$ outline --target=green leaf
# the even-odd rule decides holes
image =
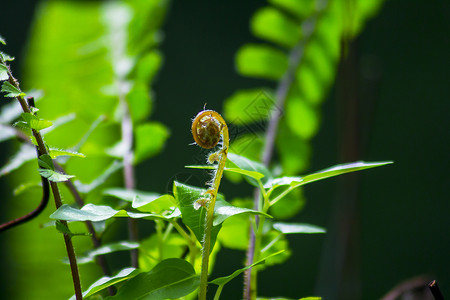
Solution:
[[[50,157],[54,159],[59,156],[73,156],[78,157],[85,158],[85,156],[84,154],[68,150],[63,149],[51,148],[50,147],[49,152]]]
[[[268,120],[274,107],[274,102],[273,95],[266,91],[259,89],[253,89],[249,90],[238,90],[231,96],[225,100],[224,109],[224,114],[227,120],[230,120],[233,125],[244,125]],[[241,153],[240,151],[232,150],[236,153]]]
[[[157,154],[162,150],[166,140],[169,136],[169,130],[163,125],[159,123],[155,122],[150,122],[137,126],[135,134],[136,136],[135,163],[141,162],[142,161]]]
[[[185,260],[176,258],[170,258],[162,261],[149,272],[142,273],[131,279],[123,285],[115,296],[106,298],[112,300],[145,299],[159,300],[168,299],[179,298],[189,294],[196,290],[199,285],[199,276],[195,274],[193,266]]]
[[[293,97],[287,100],[286,107],[286,120],[287,124],[296,135],[300,136],[304,140],[308,140],[312,138],[317,133],[319,126],[320,120],[316,109],[306,102],[301,100],[300,98],[293,98]]]
[[[188,246],[188,242],[178,233],[173,232],[164,238],[164,243],[161,245],[159,241],[160,239],[156,233],[152,234],[147,238],[140,241],[139,256],[139,266],[141,270],[145,271],[149,271],[161,261],[161,260],[169,258],[179,258],[183,256]]]
[[[301,30],[301,26],[297,23],[278,10],[271,7],[266,7],[258,10],[253,16],[251,22],[251,28],[254,35],[258,37],[278,44],[285,47],[290,48],[296,45],[299,41],[302,35]]]
[[[264,262],[267,259],[271,257],[279,254],[283,252],[284,252],[284,250],[280,250],[280,251],[273,253],[270,255],[254,263],[243,268],[239,269],[235,271],[230,275],[222,277],[217,278],[209,282],[209,283],[214,284],[221,286],[225,285],[226,284],[239,275],[249,269]]]
[[[247,76],[274,80],[278,80],[283,77],[288,67],[288,58],[285,53],[275,48],[265,45],[247,44],[240,48],[236,56],[236,61],[237,69],[242,75]]]
[[[115,276],[105,276],[101,278],[92,284],[87,290],[83,292],[83,299],[90,296],[108,287],[116,284],[125,280],[132,278],[141,272],[139,269],[131,268],[124,268],[118,272]],[[75,295],[68,300],[74,300],[76,299]]]
[[[272,176],[269,170],[262,164],[251,160],[233,153],[228,153],[227,158],[230,161],[234,164],[239,168],[243,170],[252,171],[260,173],[264,175],[265,176],[261,179],[263,184],[268,181],[272,178]],[[252,178],[251,178],[247,181],[253,185],[257,187],[259,187],[258,181]]]
[[[22,113],[21,115],[24,121],[28,124],[31,129],[34,129],[38,131],[49,127],[52,126],[52,122],[51,122],[47,120],[40,119],[36,116],[31,113]]]
[[[149,87],[147,83],[141,82],[135,82],[126,97],[128,104],[132,121],[135,123],[145,120],[148,116],[151,110],[152,102]]]
[[[103,255],[112,253],[120,251],[124,251],[133,249],[137,249],[140,245],[139,243],[130,241],[121,241],[119,242],[118,242],[107,244],[89,251],[84,255],[86,256],[77,257],[77,260],[78,264],[84,264],[92,262],[94,262],[96,257],[100,255]]]
[[[180,210],[181,210],[183,223],[190,227],[190,228],[194,233],[199,241],[202,241],[205,223],[205,218],[206,210],[203,206],[196,210],[194,205],[196,201],[205,197],[206,189],[197,188],[174,181],[174,194],[177,201],[178,201]],[[224,200],[223,196],[219,194],[216,200],[214,212],[213,229],[212,237],[216,238],[217,234],[220,229],[220,225],[229,217],[241,214],[262,215],[271,218],[270,215],[250,209],[233,206]]]
[[[343,174],[362,170],[391,164],[393,163],[392,161],[378,162],[367,162],[360,161],[356,162],[337,165],[312,174],[307,175],[303,177],[289,177],[277,178],[270,182],[267,186],[270,186],[272,190],[275,187],[283,185],[288,185],[291,187],[297,187],[302,186],[309,183]]]
[[[44,154],[40,156],[39,157],[38,162],[39,166],[45,169],[54,170],[54,166],[52,158],[48,154]]]
[[[176,204],[176,202],[173,196],[167,194],[163,195],[156,193],[147,192],[136,190],[131,190],[123,188],[111,188],[103,191],[103,194],[111,196],[116,197],[123,200],[128,202],[132,202],[132,207],[142,212],[154,213],[159,214],[169,210],[172,211]]]
[[[13,97],[11,98],[18,97],[22,97],[26,96],[26,94],[22,92],[10,83],[8,81],[4,81],[1,90],[2,92],[6,93],[5,97]]]
[[[70,221],[94,221],[92,222],[103,221],[115,217],[145,218],[150,218],[148,217],[157,218],[162,218],[161,216],[144,213],[136,213],[130,212],[123,210],[116,210],[109,206],[104,206],[91,204],[87,204],[80,209],[73,208],[68,205],[64,204],[54,212],[49,218]]]
[[[64,182],[70,179],[71,178],[76,177],[73,175],[68,175],[60,173],[50,169],[38,169],[40,175],[46,178],[50,181],[55,182]]]
[[[239,250],[246,250],[248,246],[249,234],[248,236],[250,225],[250,219],[245,215],[237,215],[231,217],[223,222],[222,227],[219,233],[218,238],[220,244],[227,248]]]
[[[302,211],[306,201],[302,188],[296,188],[285,195],[278,201],[270,206],[269,211],[270,215],[279,220],[284,220],[289,219],[295,217],[298,213]],[[283,192],[287,190],[287,186],[282,186],[277,188],[270,193],[270,198],[274,199]]]
[[[0,81],[8,80],[9,79],[8,70],[7,66],[3,64],[0,63]]]
[[[325,233],[326,231],[324,228],[317,226],[309,224],[299,223],[288,223],[276,222],[278,223],[273,223],[273,228],[278,231],[284,234],[303,233],[309,234],[316,233]]]
[[[1,36],[0,37],[0,43],[4,45],[6,45],[6,43],[5,39]]]
[[[0,170],[0,176],[4,176],[17,169],[26,163],[36,158],[36,150],[34,146],[27,144],[22,144],[19,149],[14,155]]]

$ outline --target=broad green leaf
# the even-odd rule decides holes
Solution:
[[[200,207],[197,211],[194,207],[195,202],[200,199],[205,198],[206,189],[203,189],[183,184],[175,181],[174,184],[174,194],[177,201],[178,201],[180,210],[181,210],[183,223],[190,227],[190,228],[194,233],[199,241],[202,241],[205,223],[206,208]],[[229,217],[241,214],[249,214],[253,215],[258,214],[271,218],[267,214],[250,209],[233,206],[224,200],[223,196],[219,194],[216,200],[214,212],[213,228],[212,237],[216,238],[217,234],[220,229],[220,225]]]
[[[171,258],[162,261],[149,272],[139,274],[125,283],[115,296],[109,297],[106,299],[115,300],[144,299],[159,300],[179,298],[189,294],[197,289],[199,285],[199,276],[195,274],[195,271],[191,264],[182,259],[175,258]]]
[[[50,215],[50,218],[59,220],[74,221],[103,221],[109,219],[113,217],[121,217],[140,218],[153,217],[152,214],[128,212],[124,210],[116,210],[109,206],[104,206],[91,204],[87,204],[80,209],[73,208],[67,204],[63,204],[60,208],[57,209],[54,213]]]
[[[14,155],[0,170],[0,176],[4,176],[17,169],[27,162],[32,161],[30,160],[36,159],[36,150],[34,146],[32,145],[26,144],[22,144],[19,149]]]
[[[258,162],[253,161],[242,156],[232,153],[228,153],[227,158],[230,161],[234,164],[239,168],[243,170],[252,171],[260,173],[264,175],[265,176],[261,179],[263,184],[268,181],[272,178],[272,176],[269,170],[262,164]],[[248,182],[257,187],[259,186],[258,181],[252,178],[251,178],[247,180],[250,181]]]
[[[162,58],[160,53],[156,51],[151,51],[140,58],[138,62],[135,67],[134,73],[136,77],[136,79],[144,83],[151,82],[162,64]]]
[[[251,28],[254,35],[258,37],[278,44],[285,47],[290,48],[296,45],[299,41],[302,35],[300,24],[294,21],[277,9],[270,7],[266,7],[258,10],[253,16],[251,22]]]
[[[118,272],[115,276],[105,276],[101,278],[92,284],[87,290],[83,292],[83,299],[90,296],[108,287],[116,284],[125,280],[132,278],[141,272],[140,270],[133,268],[124,268]],[[76,299],[75,295],[68,300],[74,300]]]
[[[94,180],[91,183],[87,184],[82,183],[79,181],[75,181],[75,184],[79,192],[84,193],[88,193],[102,184],[114,173],[123,167],[123,163],[118,161],[113,161],[109,167]]]
[[[258,180],[262,179],[264,176],[263,174],[255,171],[251,171],[238,168],[225,168],[224,171],[245,175],[251,178]],[[215,166],[205,165],[191,165],[189,166],[185,166],[186,168],[199,169],[210,169],[212,170],[217,168]]]
[[[217,278],[209,282],[209,283],[223,286],[242,273],[251,268],[262,263],[267,259],[271,257],[279,254],[283,252],[284,252],[284,250],[280,250],[280,251],[273,253],[272,254],[245,267],[237,270],[235,271],[230,275],[222,277]]]
[[[26,94],[22,92],[10,83],[8,81],[4,81],[1,90],[2,92],[6,93],[5,97],[13,97],[11,98],[18,97],[24,97]]]
[[[46,178],[50,181],[55,182],[63,182],[68,180],[71,178],[76,177],[73,175],[69,175],[60,173],[56,171],[49,169],[38,169],[40,175]]]
[[[47,120],[40,119],[36,116],[30,113],[22,113],[21,115],[22,117],[32,130],[33,129],[40,131],[41,130],[49,127],[52,126],[52,122],[51,122]]]
[[[293,14],[297,17],[302,20],[313,14],[315,12],[315,8],[317,4],[317,2],[313,0],[269,0],[269,4],[270,3],[275,6],[280,7],[287,11],[288,11]]]
[[[135,164],[157,154],[162,150],[166,140],[169,136],[169,130],[163,125],[159,123],[155,122],[150,122],[152,123],[147,123],[137,126],[135,134],[136,139],[135,160]]]
[[[85,156],[84,154],[68,150],[54,148],[50,148],[49,150],[49,154],[51,158],[55,159],[56,157],[63,156],[73,156],[78,157],[85,158]]]
[[[247,76],[267,79],[278,80],[284,75],[288,67],[288,59],[286,54],[275,48],[265,45],[247,44],[240,48],[236,56],[236,61],[237,69],[242,75]]]
[[[9,78],[7,65],[6,67],[5,65],[0,63],[0,81],[8,80]]]
[[[276,222],[278,223],[273,223],[273,228],[278,231],[284,234],[304,233],[308,234],[317,233],[325,233],[326,231],[324,228],[317,226],[309,224],[299,223],[288,223]]]
[[[103,245],[102,246],[89,251],[83,256],[77,257],[77,260],[78,264],[84,264],[92,262],[94,262],[96,257],[100,255],[103,255],[112,253],[120,251],[124,251],[133,249],[137,249],[140,245],[139,243],[130,241],[122,241],[113,243],[109,244]]]
[[[246,250],[248,246],[249,233],[250,223],[250,219],[245,215],[237,215],[231,217],[223,222],[222,227],[219,233],[218,238],[221,245],[227,248],[239,250]]]
[[[38,162],[39,166],[45,169],[54,170],[54,167],[52,158],[48,154],[44,154],[40,156],[39,157]]]
[[[264,265],[259,266],[259,268],[265,268],[269,266],[285,263],[291,255],[292,251],[290,250],[288,241],[285,235],[275,230],[272,230],[264,234],[262,241],[261,257],[263,258],[267,257]],[[285,249],[285,251],[276,256],[271,255],[280,251]]]
[[[128,202],[132,202],[132,207],[142,212],[156,213],[160,213],[169,210],[173,210],[173,207],[177,204],[173,196],[167,194],[163,195],[156,193],[140,191],[141,190],[131,190],[123,188],[110,188],[103,191],[103,194],[115,197],[123,200]]]
[[[274,107],[274,100],[272,94],[261,89],[252,89],[250,90],[238,90],[231,96],[225,100],[224,109],[224,114],[227,120],[230,120],[230,123],[234,125],[244,125],[262,121],[268,120]],[[239,149],[233,150],[234,153],[241,153]]]
[[[132,121],[135,123],[145,120],[148,116],[151,110],[152,104],[151,96],[148,84],[141,82],[134,82],[130,90],[126,96],[127,101],[129,108]]]
[[[303,139],[308,140],[312,138],[316,134],[319,127],[320,120],[316,108],[313,107],[308,103],[299,98],[292,97],[287,100],[286,107],[286,121],[291,130]]]

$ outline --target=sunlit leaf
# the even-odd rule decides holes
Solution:
[[[317,5],[316,1],[312,0],[269,0],[270,3],[278,7],[280,7],[288,11],[296,16],[300,19],[304,19],[314,13],[316,5]]]
[[[30,160],[36,159],[36,150],[34,146],[32,145],[26,144],[22,144],[19,149],[14,155],[0,170],[0,176],[2,176],[8,174],[12,171],[16,170],[17,169],[27,162],[32,161]]]
[[[289,48],[297,44],[301,37],[301,26],[288,17],[280,11],[271,7],[265,7],[257,11],[253,16],[251,22],[251,28],[254,35],[256,36]]]
[[[139,269],[131,268],[124,268],[118,272],[115,276],[105,276],[101,278],[92,284],[87,290],[83,292],[83,299],[90,296],[108,287],[128,279],[132,278],[141,272]],[[74,300],[76,299],[75,295],[68,300]]]
[[[46,178],[50,181],[55,182],[63,182],[68,180],[71,178],[76,177],[73,175],[69,175],[60,173],[56,171],[49,169],[40,169],[38,170],[40,175]]]
[[[305,233],[305,234],[320,233],[325,233],[326,231],[324,228],[317,226],[309,224],[299,223],[288,223],[276,222],[278,223],[273,223],[273,228],[278,231],[284,234]]]
[[[0,63],[0,81],[8,80],[9,78],[8,72],[8,68],[3,64]]]
[[[308,140],[312,138],[316,134],[319,127],[319,122],[320,122],[318,114],[315,108],[308,103],[299,98],[293,97],[287,100],[286,107],[286,121],[291,130],[303,139]]]
[[[33,129],[38,130],[38,131],[49,127],[52,126],[52,122],[51,122],[47,120],[40,119],[36,116],[30,113],[22,113],[21,115],[22,117],[32,130]]]
[[[199,276],[195,274],[195,271],[191,264],[182,259],[174,258],[169,258],[161,262],[148,272],[140,274],[126,282],[119,290],[115,296],[109,297],[107,299],[115,300],[142,299],[162,300],[165,299],[179,298],[189,294],[197,289],[199,285]]]
[[[5,97],[13,97],[11,98],[18,97],[25,97],[23,96],[27,95],[19,90],[9,82],[8,81],[4,81],[2,85],[1,90],[2,92],[6,93]]]
[[[306,200],[301,187],[291,191],[287,194],[283,196],[280,200],[270,206],[269,212],[271,216],[278,220],[284,220],[292,218],[298,214],[303,208],[305,204]],[[270,198],[273,199],[288,188],[284,186],[276,189],[270,194]]]
[[[80,209],[74,208],[66,204],[64,204],[54,212],[54,213],[50,215],[50,218],[54,219],[70,221],[103,221],[109,219],[113,217],[123,217],[138,218],[153,217],[153,214],[138,213],[128,212],[124,210],[116,210],[109,206],[101,205],[87,204]]]
[[[236,56],[236,63],[238,71],[245,76],[276,80],[280,79],[286,71],[288,67],[288,59],[285,53],[275,48],[265,45],[247,44],[240,48]]]
[[[49,150],[49,154],[53,159],[60,156],[73,156],[83,158],[86,156],[84,154],[68,150],[54,148],[50,148]]]
[[[234,164],[241,169],[249,171],[254,171],[262,174],[265,176],[261,179],[263,184],[268,181],[272,178],[272,176],[269,170],[262,164],[258,162],[253,161],[242,156],[232,153],[228,153],[227,158]],[[257,187],[259,186],[258,181],[252,178],[249,178],[248,182]]]
[[[163,149],[165,142],[169,136],[169,130],[163,125],[159,123],[155,122],[150,122],[152,123],[147,123],[137,126],[135,135],[136,139],[135,162],[136,163],[140,162],[146,159],[159,153]]]

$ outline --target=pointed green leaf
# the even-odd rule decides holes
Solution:
[[[63,182],[68,180],[71,178],[76,177],[73,175],[68,175],[60,173],[50,169],[38,169],[40,175],[46,178],[50,181],[55,182]]]
[[[4,45],[6,45],[6,43],[5,39],[1,36],[0,37],[0,43]]]
[[[3,64],[0,63],[0,81],[8,80],[9,79],[8,70],[7,66]]]
[[[118,272],[115,276],[106,276],[101,278],[92,284],[87,290],[83,292],[83,298],[86,298],[108,287],[116,284],[125,280],[132,278],[141,272],[139,269],[131,268],[124,268]],[[75,295],[68,300],[74,300],[76,299]]]
[[[228,153],[227,158],[230,161],[234,164],[239,168],[243,170],[252,171],[260,173],[264,175],[265,176],[261,179],[263,184],[268,181],[272,178],[272,176],[269,170],[262,164],[251,160],[233,153]],[[247,181],[253,185],[257,187],[259,186],[258,181],[252,178],[251,178]]]
[[[161,300],[179,298],[189,294],[196,290],[199,285],[199,276],[195,274],[195,270],[191,264],[183,259],[174,258],[170,258],[162,261],[149,272],[139,274],[125,283],[115,296],[106,298],[112,300],[144,299]]]
[[[288,67],[288,58],[286,54],[275,48],[264,45],[246,44],[240,48],[236,56],[236,63],[237,69],[242,75],[247,76],[274,80],[278,80],[283,77]]]
[[[39,131],[40,130],[47,128],[51,126],[52,126],[52,122],[51,122],[47,120],[40,119],[36,116],[31,113],[22,113],[21,116],[30,127],[31,128]]]
[[[251,28],[254,35],[259,37],[286,47],[290,48],[297,44],[300,39],[302,34],[300,25],[278,10],[271,7],[266,7],[258,10],[251,19]]]
[[[305,234],[320,233],[325,233],[326,231],[324,228],[317,226],[309,224],[299,223],[288,223],[276,222],[278,223],[273,223],[273,228],[278,231],[284,234],[305,233]]]
[[[103,221],[109,219],[113,217],[123,217],[138,218],[155,217],[154,215],[145,213],[138,213],[128,212],[124,210],[116,210],[109,206],[104,206],[91,204],[87,204],[80,209],[72,208],[71,206],[64,204],[53,213],[50,218],[54,219],[70,221]],[[159,218],[161,216],[155,216]]]
[[[84,154],[68,150],[54,148],[50,148],[49,151],[49,153],[50,157],[54,159],[55,158],[59,156],[73,156],[78,157],[85,158],[85,156]]]
[[[319,127],[320,119],[315,107],[312,106],[308,103],[300,98],[292,97],[287,100],[286,107],[286,122],[290,129],[304,140],[309,140],[316,134]]]
[[[17,88],[7,81],[4,81],[1,90],[2,92],[6,93],[5,97],[13,97],[11,98],[18,97],[24,97],[26,94],[17,89]]]
[[[159,123],[155,122],[147,123],[138,126],[135,133],[136,137],[135,162],[136,164],[144,160],[157,154],[162,150],[166,140],[169,136],[169,130],[163,125]]]
[[[279,254],[283,252],[284,252],[284,250],[280,250],[280,251],[273,253],[270,255],[256,262],[243,268],[239,269],[235,271],[230,275],[222,277],[217,278],[209,282],[209,283],[223,286],[236,277],[247,270],[257,265],[262,263],[267,259],[271,257]]]

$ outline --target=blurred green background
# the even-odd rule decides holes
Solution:
[[[450,297],[450,198],[447,193],[450,186],[450,117],[450,3],[446,1],[409,1],[391,0],[384,3],[378,15],[368,22],[362,34],[348,48],[348,61],[342,64],[335,84],[323,106],[319,133],[313,140],[312,161],[307,171],[315,171],[341,162],[359,159],[369,161],[394,160],[394,165],[317,183],[305,188],[306,206],[296,220],[319,225],[328,229],[326,236],[293,236],[289,238],[294,254],[286,264],[270,268],[261,274],[260,295],[293,297],[316,295],[331,299],[379,299],[400,282],[422,275],[437,279],[445,296]],[[249,19],[256,9],[266,5],[264,1],[236,1],[212,2],[204,1],[173,1],[163,29],[164,35],[161,51],[164,55],[164,64],[154,85],[155,101],[152,118],[170,127],[171,135],[164,153],[138,166],[138,188],[162,193],[170,190],[172,178],[185,178],[188,173],[183,167],[196,159],[198,148],[191,146],[190,121],[206,102],[208,108],[222,111],[223,101],[239,88],[259,87],[267,82],[238,76],[234,66],[235,52],[245,43],[255,41],[248,28]],[[7,52],[17,57],[12,69],[19,80],[36,1],[2,1],[0,32],[8,42]],[[18,268],[22,262],[9,254],[21,249],[9,249],[15,229],[0,236],[1,291],[6,291],[5,299],[16,299],[14,290],[27,287],[14,286],[20,272],[28,272],[38,283],[40,274],[33,274],[33,269]],[[244,259],[244,252],[223,249],[220,253],[214,275],[231,273]],[[223,291],[223,299],[240,299],[242,282],[235,280]],[[224,194],[234,196],[251,193],[251,189],[225,182],[221,188]],[[11,195],[7,180],[1,177],[2,200]],[[3,165],[12,151],[2,144],[0,161]],[[3,200],[0,206],[2,219],[8,207]],[[358,117],[352,118],[350,112],[355,112]],[[53,289],[50,285],[41,289]]]

